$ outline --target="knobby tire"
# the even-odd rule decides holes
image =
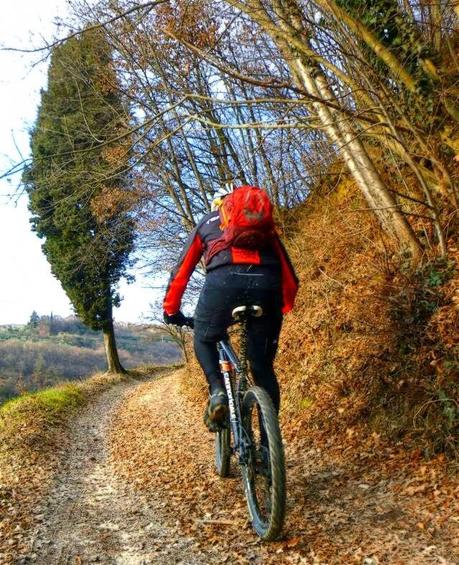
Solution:
[[[266,433],[268,457],[266,479],[263,473],[258,473],[255,451],[255,446],[250,449],[247,465],[242,465],[242,472],[246,497],[253,527],[260,538],[267,541],[275,540],[280,534],[284,523],[286,499],[286,478],[284,453],[278,417],[271,399],[268,394],[262,387],[253,386],[245,393],[242,405],[242,421],[247,437],[253,438],[252,419],[254,410],[257,410],[257,417],[264,427]],[[266,485],[270,485],[268,496],[264,496],[264,505],[257,489],[257,482],[264,481]],[[266,507],[264,512],[262,506]]]

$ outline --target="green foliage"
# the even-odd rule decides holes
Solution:
[[[407,335],[411,343],[414,344],[409,327],[415,325],[425,325],[431,317],[434,312],[442,305],[443,297],[440,287],[448,281],[454,272],[454,263],[441,259],[427,265],[412,276],[412,280],[407,280],[406,285],[401,289],[399,293],[392,298],[394,304],[394,308],[392,314],[395,320],[407,327]],[[403,348],[403,342],[399,346]]]
[[[40,318],[36,311],[34,310],[31,315],[28,325],[32,328],[37,328],[40,320]]]
[[[433,269],[429,274],[428,278],[428,282],[429,286],[434,287],[440,286],[442,284],[442,280],[441,273]]]
[[[313,399],[312,399],[308,397],[303,397],[305,398],[301,398],[299,402],[300,409],[305,410],[309,409],[314,403]]]
[[[423,277],[425,285],[429,287],[438,287],[442,285],[450,279],[454,273],[455,266],[454,262],[441,259],[426,268],[421,275]]]
[[[111,195],[128,193],[129,152],[115,140],[123,137],[127,110],[119,93],[117,79],[113,67],[110,49],[102,31],[95,31],[67,41],[53,52],[49,72],[47,91],[43,91],[40,110],[31,137],[32,164],[23,175],[29,196],[33,230],[45,240],[42,247],[54,275],[58,278],[82,321],[95,330],[103,329],[112,322],[112,306],[119,306],[120,298],[116,286],[121,277],[125,277],[134,241],[134,222],[123,200],[118,198],[116,206],[107,207],[101,214],[101,202],[109,200]]]
[[[412,120],[424,126],[427,115],[432,120],[435,104],[432,95],[434,88],[434,80],[432,74],[426,73],[424,61],[431,61],[435,59],[435,54],[422,36],[416,23],[399,5],[395,0],[337,0],[337,4],[347,11],[373,33],[383,45],[393,53],[416,82],[416,93],[402,91],[405,106],[408,112],[415,107],[416,111],[412,113]],[[361,48],[365,56],[366,61],[371,64],[381,81],[387,73],[387,66],[372,49],[362,41]],[[386,80],[388,89],[393,83],[388,75]],[[422,104],[422,112],[418,111]]]
[[[403,432],[410,428],[423,442],[426,456],[441,450],[457,454],[457,441],[459,429],[459,405],[457,400],[459,393],[458,377],[459,373],[458,350],[454,345],[457,340],[457,320],[447,283],[455,273],[455,263],[442,259],[428,264],[416,273],[406,278],[399,292],[391,298],[396,346],[392,373],[384,381],[384,402],[391,407],[397,425],[394,429]]]
[[[457,431],[459,424],[459,406],[458,402],[451,398],[445,390],[439,388],[438,393],[438,398],[442,405],[442,412],[443,412],[446,429],[451,433],[455,430]]]

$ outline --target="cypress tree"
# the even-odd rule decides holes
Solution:
[[[127,276],[127,269],[132,263],[129,258],[134,244],[134,222],[130,213],[129,172],[129,155],[127,131],[128,110],[121,95],[110,48],[102,30],[96,30],[68,40],[53,52],[48,73],[48,88],[41,93],[41,103],[35,125],[31,133],[31,164],[23,175],[29,198],[29,208],[32,213],[32,228],[44,241],[42,248],[54,275],[59,279],[77,314],[86,325],[95,330],[103,330],[109,372],[123,372],[116,348],[112,311],[121,301],[116,287],[120,279]]]
[[[29,327],[36,329],[38,326],[40,319],[40,318],[37,312],[34,310],[31,315],[28,324]]]

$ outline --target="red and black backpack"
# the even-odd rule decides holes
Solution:
[[[273,216],[273,206],[265,190],[249,185],[235,187],[232,193],[225,197],[219,209],[221,223],[220,227],[223,232],[222,236],[211,243],[206,255],[207,262],[217,253],[230,247],[236,247],[246,249],[257,250],[268,246],[272,241],[275,231]]]

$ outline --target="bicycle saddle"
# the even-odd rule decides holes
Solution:
[[[234,308],[232,312],[232,317],[237,320],[238,320],[247,315],[251,315],[255,317],[259,317],[263,315],[263,310],[261,306],[255,305],[243,305]]]

